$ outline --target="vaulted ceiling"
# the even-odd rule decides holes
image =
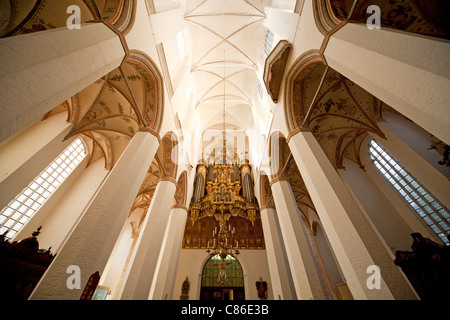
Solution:
[[[260,1],[234,0],[187,0],[184,17],[191,33],[193,46],[191,71],[194,77],[196,84],[195,103],[194,107],[199,116],[205,130],[212,129],[222,130],[225,121],[225,129],[246,130],[255,127],[253,97],[256,92],[258,61],[263,61],[263,52],[264,38],[266,29],[261,22],[266,18]]]

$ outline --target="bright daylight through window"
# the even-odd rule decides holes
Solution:
[[[420,217],[439,237],[446,245],[450,245],[450,241],[447,237],[450,229],[450,211],[433,195],[410,173],[383,147],[372,139],[369,148],[370,156],[376,167],[404,198]]]
[[[6,233],[6,238],[11,239],[34,214],[64,180],[83,159],[87,153],[82,141],[79,137],[67,148],[44,170],[20,193],[6,206],[2,210],[0,214],[0,234]]]

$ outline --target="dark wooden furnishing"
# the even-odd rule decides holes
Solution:
[[[404,272],[420,297],[422,300],[436,299],[450,298],[450,247],[436,243],[429,239],[424,237],[419,233],[412,233],[413,243],[411,247],[413,251],[397,251],[396,254],[395,264],[401,267]]]
[[[32,236],[17,242],[10,242],[4,235],[0,235],[0,274],[2,278],[2,288],[0,295],[1,299],[14,300],[26,300],[29,296],[52,261],[55,255],[50,252],[51,247],[47,250],[39,249],[39,245],[37,238],[40,232],[40,227],[37,231],[33,232]]]

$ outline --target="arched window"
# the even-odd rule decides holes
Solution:
[[[244,283],[244,277],[242,268],[238,260],[229,255],[224,259],[222,260],[218,254],[208,260],[203,269],[201,283],[201,289],[200,300],[245,300]]]
[[[439,237],[446,245],[450,245],[448,237],[450,228],[450,211],[409,172],[382,146],[373,140],[371,140],[369,146],[370,157],[377,169],[394,187],[415,211],[418,215]]]
[[[0,234],[6,234],[6,238],[11,239],[34,214],[73,170],[84,158],[87,154],[86,149],[81,139],[78,138],[68,147],[46,168],[20,193],[6,206],[0,211]]]
[[[222,261],[218,254],[210,258],[210,260],[205,264],[203,272],[202,277],[202,286],[206,286],[208,287],[212,286],[221,287],[244,287],[243,278],[243,272],[239,262],[233,257],[229,255]],[[219,271],[223,269],[226,273],[226,280],[222,282],[218,281]]]

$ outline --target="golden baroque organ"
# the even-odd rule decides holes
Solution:
[[[247,159],[243,164],[239,164],[235,156],[235,160],[233,164],[216,164],[218,163],[206,164],[204,161],[197,166],[195,179],[193,196],[189,208],[189,217],[193,225],[198,220],[207,217],[214,217],[221,224],[226,224],[230,217],[241,217],[250,220],[253,226],[256,219],[259,218],[259,208],[254,193],[254,187],[251,175],[251,167]]]

